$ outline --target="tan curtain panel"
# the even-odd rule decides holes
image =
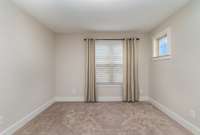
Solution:
[[[86,54],[86,85],[85,83],[86,89],[85,87],[86,95],[85,93],[86,97],[86,102],[96,102],[96,83],[95,66],[95,40],[93,39],[87,39],[85,40]]]
[[[138,71],[138,48],[136,44],[137,41],[134,39],[125,39],[123,47],[123,82],[123,101],[128,102],[134,102],[139,100],[139,88]]]

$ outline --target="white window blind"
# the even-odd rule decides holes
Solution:
[[[123,41],[119,40],[97,40],[96,43],[96,80],[97,84],[106,84],[110,85],[121,84],[122,82],[123,75],[122,71],[123,65],[122,67],[123,61]]]

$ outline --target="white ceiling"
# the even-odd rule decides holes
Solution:
[[[13,0],[17,5],[39,20],[39,21],[47,26],[54,31],[60,33],[66,33],[91,31],[94,32],[98,31],[102,32],[107,31],[111,32],[120,31],[130,31],[145,32],[149,31],[164,20],[186,4],[190,0]]]

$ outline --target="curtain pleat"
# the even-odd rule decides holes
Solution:
[[[86,97],[85,97],[86,102],[96,102],[96,77],[95,73],[96,75],[95,66],[95,40],[93,39],[87,39],[85,40],[86,54],[86,85],[85,83],[86,89],[85,87],[86,91],[86,95],[85,93]]]
[[[138,49],[136,44],[136,40],[134,39],[125,39],[123,47],[123,101],[128,102],[135,102],[139,100],[139,88],[138,71]]]

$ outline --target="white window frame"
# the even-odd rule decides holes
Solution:
[[[111,86],[112,87],[112,86],[120,86],[121,87],[123,85],[123,79],[122,82],[96,82],[96,84],[97,86]],[[120,65],[122,66],[122,71],[123,71],[123,63],[122,64],[119,64]],[[97,67],[98,64],[95,64],[96,66],[95,66],[95,69]],[[118,64],[111,64],[111,65],[118,65]],[[122,56],[122,60],[123,60],[123,56]],[[109,64],[105,64],[105,65],[109,65]],[[115,39],[112,40],[115,41]],[[122,50],[122,53],[123,53],[123,50]],[[104,64],[101,64],[101,65],[104,65]],[[118,40],[117,41],[118,41]],[[122,42],[123,43],[123,42]],[[123,44],[122,45],[123,45]],[[96,51],[96,50],[95,50]],[[96,56],[95,56],[96,57]],[[96,58],[95,58],[96,59]]]
[[[152,48],[154,49],[152,49],[153,55],[152,53],[153,60],[158,60],[171,59],[172,57],[172,53],[171,46],[172,48],[171,41],[171,28],[168,27],[168,28],[157,34],[153,36],[153,44]],[[159,38],[160,40],[163,36],[164,37],[167,36],[167,38],[169,49],[169,54],[162,56],[159,55]]]

